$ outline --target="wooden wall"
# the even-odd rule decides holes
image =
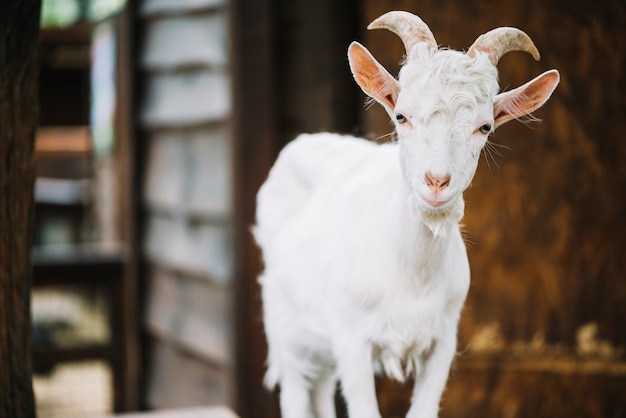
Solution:
[[[433,2],[364,0],[362,26],[389,9],[405,9],[422,16],[441,45],[466,50],[478,35],[497,26],[516,26],[529,33],[543,56],[537,63],[523,53],[505,55],[499,66],[502,88],[514,88],[546,70],[557,67],[563,78],[552,99],[535,114],[544,121],[526,126],[513,121],[498,130],[492,141],[496,145],[490,155],[484,155],[471,188],[465,193],[466,203],[465,229],[472,272],[472,283],[460,327],[459,356],[450,378],[441,416],[523,417],[530,416],[570,417],[617,417],[626,414],[626,364],[624,357],[626,343],[625,308],[626,286],[622,279],[626,266],[624,251],[626,247],[626,202],[619,197],[626,181],[625,117],[626,7],[623,2],[545,2],[535,1],[508,3],[485,0],[467,2],[452,0]],[[394,74],[403,51],[401,42],[392,34],[376,30],[362,35],[364,43]],[[406,406],[400,398],[408,396],[407,390],[381,382],[386,414],[399,414]],[[373,108],[363,114],[363,125],[371,137],[378,137],[391,129],[382,110]]]
[[[198,405],[233,405],[234,389],[232,253],[232,184],[231,131],[230,120],[232,96],[229,63],[229,25],[228,2],[220,0],[145,0],[140,4],[141,40],[139,62],[142,90],[139,121],[145,141],[143,199],[145,229],[144,248],[147,264],[145,274],[143,328],[146,335],[144,383],[146,407],[153,408]]]

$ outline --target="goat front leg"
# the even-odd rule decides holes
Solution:
[[[280,384],[280,406],[282,418],[315,418],[311,398],[309,383],[305,377],[293,370],[286,370],[283,374]]]
[[[336,352],[337,370],[343,395],[347,405],[349,418],[380,418],[376,396],[374,374],[372,359],[372,350],[370,345],[364,341],[358,341],[358,338],[343,338],[338,349],[334,351]]]
[[[314,384],[312,395],[317,418],[336,418],[335,404],[334,400],[336,388],[336,378],[333,370],[328,370],[321,375]]]
[[[438,416],[440,400],[448,378],[450,367],[456,351],[456,328],[453,333],[436,341],[432,351],[425,362],[422,373],[416,379],[411,400],[411,406],[407,414],[407,418],[435,418]]]

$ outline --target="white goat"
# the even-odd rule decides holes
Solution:
[[[409,417],[437,417],[440,399],[456,348],[457,323],[469,286],[470,270],[459,224],[465,210],[462,194],[474,176],[480,153],[490,134],[503,123],[528,114],[546,102],[559,82],[559,73],[554,69],[515,89],[499,94],[496,64],[504,53],[519,49],[540,57],[530,38],[517,28],[497,28],[479,37],[467,53],[438,48],[431,31],[419,17],[406,12],[390,12],[375,20],[368,28],[387,28],[400,36],[406,47],[406,60],[396,81],[359,43],[351,43],[348,53],[351,70],[360,88],[384,107],[396,125],[397,143],[380,145],[356,138],[326,133],[300,136],[283,150],[258,196],[255,237],[263,252],[265,270],[261,277],[264,319],[269,348],[266,384],[270,387],[280,384],[280,403],[283,418],[335,417],[333,395],[339,379],[350,417],[361,418],[379,417],[373,373],[379,370],[402,382],[410,373],[416,376]]]

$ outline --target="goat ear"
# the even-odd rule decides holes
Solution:
[[[399,91],[399,84],[395,78],[379,63],[375,59],[366,48],[357,42],[353,42],[349,47],[348,52],[348,57],[351,70],[354,77],[357,83],[365,93],[383,105],[390,114],[395,107]]]
[[[559,83],[560,76],[557,70],[550,70],[521,86],[513,90],[498,94],[494,100],[494,120],[496,128],[506,122],[529,114],[543,105],[549,98]]]

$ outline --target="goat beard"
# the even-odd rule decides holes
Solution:
[[[417,203],[415,196],[410,195],[408,199],[409,211],[411,218],[416,221],[421,221],[431,232],[435,238],[441,237],[445,238],[448,234],[449,229],[460,222],[464,214],[464,201],[462,196],[458,197],[453,204],[445,208],[425,208]]]

